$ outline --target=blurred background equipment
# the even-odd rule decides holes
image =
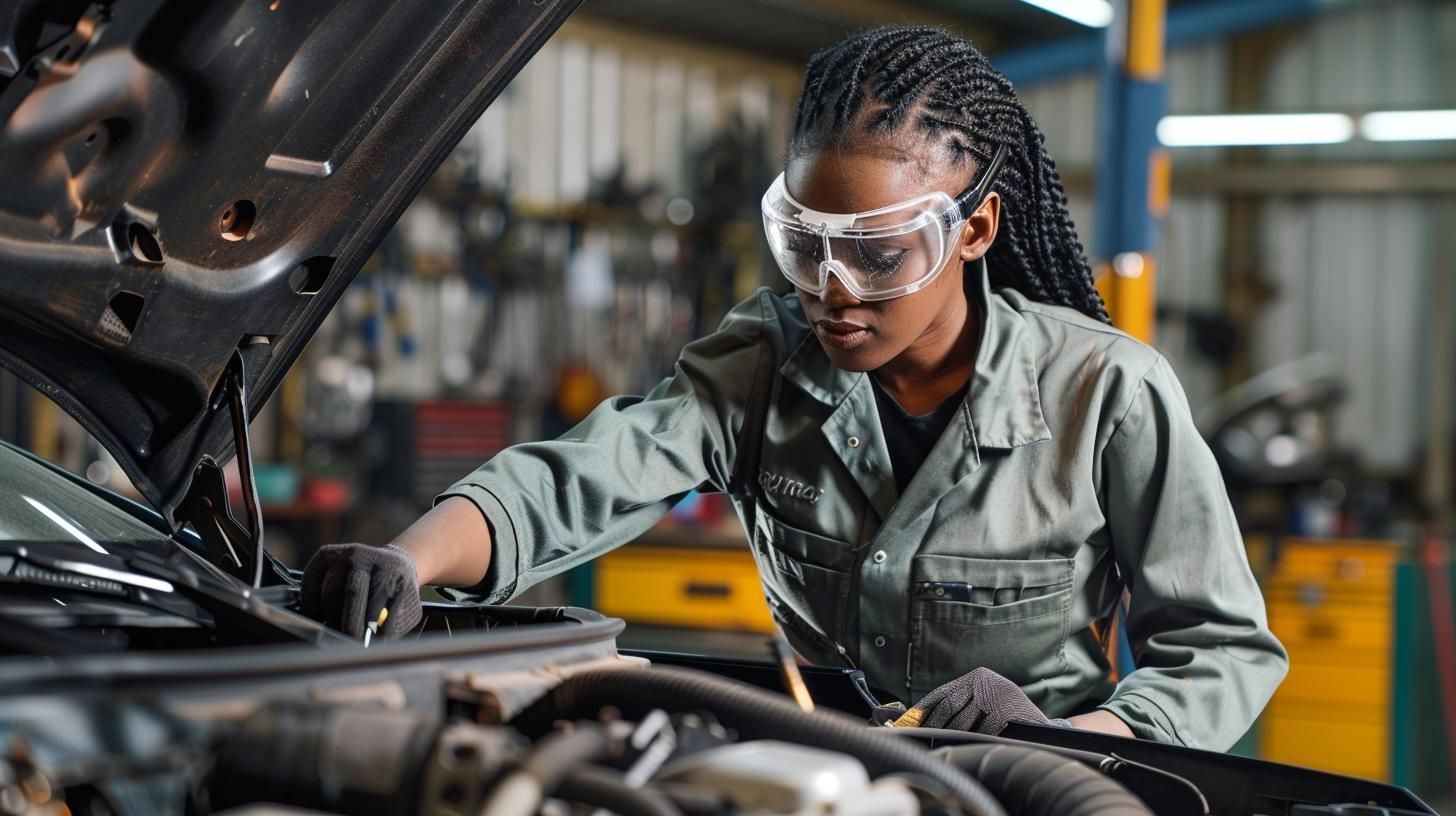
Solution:
[[[1332,532],[1331,519],[1317,508],[1343,503],[1349,488],[1334,476],[1350,470],[1350,463],[1341,460],[1334,432],[1335,416],[1348,391],[1337,361],[1329,354],[1317,354],[1276,367],[1223,393],[1206,406],[1197,420],[1217,459],[1231,495],[1241,499],[1260,489],[1278,492],[1268,505],[1288,511],[1283,515],[1268,520],[1242,519],[1245,531],[1257,528],[1280,530],[1318,525],[1321,532]],[[1311,506],[1307,500],[1313,495],[1325,501]],[[1289,514],[1305,511],[1308,517],[1298,520]]]
[[[1456,649],[1449,592],[1456,458],[1456,4],[1446,0],[853,0],[747,0],[732,4],[618,0],[585,4],[483,115],[400,220],[251,428],[269,551],[298,566],[324,542],[388,540],[426,509],[439,491],[508,444],[559,435],[609,395],[645,392],[670,371],[682,345],[713,330],[728,309],[761,285],[784,286],[765,258],[757,199],[781,166],[789,114],[807,56],[863,26],[914,21],[941,25],[972,38],[1011,79],[1043,129],[1116,325],[1154,344],[1175,368],[1227,480],[1276,632],[1293,652],[1293,674],[1238,751],[1407,785],[1428,797],[1450,795],[1456,751]],[[722,496],[694,494],[639,541],[532,591],[527,603],[589,605],[630,621],[623,645],[757,657],[772,626],[742,532]],[[107,452],[45,398],[0,372],[0,436],[124,493],[132,489]]]

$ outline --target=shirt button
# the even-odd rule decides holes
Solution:
[[[842,655],[847,654],[847,648],[841,644],[836,643],[835,645],[838,653]]]
[[[880,550],[873,553],[873,561],[877,564],[883,564],[887,559],[887,552]]]
[[[877,636],[874,640],[874,645],[881,648],[885,646],[887,642],[885,637],[881,636]]]
[[[856,448],[859,446],[860,442],[859,438],[855,436],[852,436],[847,439],[847,445],[851,448]]]

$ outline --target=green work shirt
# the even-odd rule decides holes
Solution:
[[[773,615],[797,650],[816,663],[860,667],[873,684],[910,704],[942,683],[983,665],[1013,680],[1050,717],[1101,707],[1121,717],[1139,737],[1222,751],[1244,734],[1287,671],[1287,654],[1268,629],[1265,611],[1216,462],[1195,428],[1182,389],[1165,359],[1154,349],[1073,310],[1034,302],[1014,290],[988,291],[983,269],[969,266],[969,296],[979,298],[984,324],[969,394],[902,496],[898,494],[869,376],[832,367],[795,296],[762,290],[730,311],[718,331],[685,347],[672,374],[644,397],[613,397],[560,439],[511,446],[442,495],[471,498],[493,529],[494,552],[486,578],[475,591],[496,603],[642,535],[690,490],[726,492],[745,526]],[[1104,653],[1089,625],[1106,619],[1129,589],[1126,620],[1137,668],[1113,687]]]

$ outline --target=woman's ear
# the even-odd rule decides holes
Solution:
[[[966,262],[977,261],[985,255],[995,240],[999,226],[1000,200],[999,194],[993,191],[988,193],[978,209],[970,216],[961,236],[962,244],[960,250],[960,258]]]

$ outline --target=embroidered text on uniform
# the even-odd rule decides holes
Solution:
[[[789,479],[779,474],[774,474],[761,469],[758,480],[760,485],[766,493],[804,500],[811,504],[815,503],[823,496],[823,490],[796,480]]]

